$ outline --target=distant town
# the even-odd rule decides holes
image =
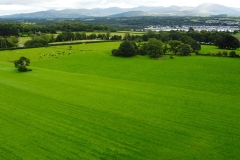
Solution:
[[[183,26],[149,26],[143,29],[145,30],[142,31],[149,31],[147,30],[158,31],[156,32],[161,31],[169,31],[173,30],[182,31],[188,31],[190,27],[196,31],[203,31],[201,30],[210,31],[217,31],[232,32],[236,31],[240,29],[239,26],[191,26],[185,25]]]
[[[202,25],[198,26],[194,25],[181,25],[183,26],[177,25],[171,26],[155,25],[157,26],[150,25],[144,28],[142,31],[146,31],[150,30],[155,31],[169,31],[173,30],[182,31],[188,31],[190,27],[191,28],[196,31],[203,31],[201,30],[210,31],[217,31],[230,32],[239,31],[240,29],[240,22],[232,21],[221,21],[221,22],[218,20],[207,20],[209,21],[205,21],[206,25]],[[215,25],[218,24],[220,25]]]

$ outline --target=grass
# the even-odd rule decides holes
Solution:
[[[237,34],[233,34],[233,36],[238,37],[240,37],[240,33],[235,33]]]
[[[215,53],[215,54],[219,52],[223,53],[221,52],[226,51],[229,52],[227,53],[231,52],[231,50],[221,49],[220,50],[217,46],[209,45],[201,45],[201,49],[199,53],[202,54],[208,54],[210,52]],[[237,54],[240,55],[240,49],[239,48],[233,51],[236,51]]]
[[[8,51],[0,51],[0,103],[0,124],[1,129],[0,136],[0,159],[6,159],[219,159],[238,159],[240,148],[239,99],[240,93],[239,59],[198,56],[166,58],[166,60],[153,60],[143,56],[139,56],[131,58],[119,58],[111,56],[111,49],[119,47],[119,41],[109,43],[101,43],[74,45],[69,56],[68,55],[39,59],[39,54],[48,54],[59,51],[66,53],[70,52],[67,46]],[[30,57],[32,72],[24,73],[19,73],[13,68],[13,64],[8,62],[21,55]]]
[[[31,37],[20,37],[19,42],[19,44],[24,44],[26,41],[31,40]]]
[[[51,45],[60,44],[67,44],[71,45],[73,43],[81,43],[94,42],[101,42],[102,41],[103,42],[107,40],[101,40],[97,39],[95,40],[75,40],[71,41],[57,42],[50,43]]]

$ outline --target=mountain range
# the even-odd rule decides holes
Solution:
[[[46,19],[51,18],[75,18],[98,17],[126,17],[149,16],[204,16],[221,15],[236,16],[240,16],[240,8],[236,8],[228,7],[222,5],[210,3],[205,3],[195,7],[183,6],[177,6],[161,7],[163,6],[153,7],[141,6],[133,8],[123,8],[113,7],[109,8],[79,9],[74,9],[56,10],[52,10],[42,11],[30,13],[15,14],[11,15],[0,16],[0,18],[14,18],[18,19],[37,18],[42,18]]]

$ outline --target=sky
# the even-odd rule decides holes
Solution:
[[[200,4],[205,3],[215,3],[223,5],[230,7],[240,8],[240,1],[238,0],[183,0],[119,0],[115,1],[111,0],[0,0],[0,15],[6,15],[22,13],[27,13],[32,12],[43,11],[53,9],[59,10],[72,8],[70,9],[91,8],[103,8],[114,7],[129,8],[141,6],[165,6],[165,7],[173,5],[184,6],[192,6],[194,7]]]

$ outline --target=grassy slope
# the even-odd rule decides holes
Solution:
[[[103,43],[97,44],[74,45],[70,56],[65,55],[58,58],[46,58],[38,60],[39,53],[52,53],[58,50],[67,52],[68,46],[63,46],[15,51],[11,51],[11,55],[22,53],[32,58],[32,72],[20,74],[15,71],[11,63],[0,62],[0,103],[0,129],[0,159],[68,159],[196,159],[238,159],[240,146],[239,103],[240,105],[239,64],[238,59],[209,57],[176,57],[172,60],[151,60],[145,57],[119,58],[109,56],[111,48],[116,48],[120,43]],[[8,51],[1,51],[2,62],[10,60]]]
[[[24,44],[26,41],[31,40],[31,37],[20,37],[19,42],[19,44]]]

